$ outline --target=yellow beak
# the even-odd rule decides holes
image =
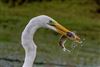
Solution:
[[[71,40],[76,41],[74,42],[80,43],[80,39],[77,35],[73,34],[73,37],[69,37],[67,34],[68,32],[72,32],[58,23],[56,22],[55,21],[54,25],[57,30],[57,32],[63,36],[65,36]]]
[[[56,31],[62,35],[65,35],[65,37],[67,32],[72,32],[70,31],[58,23],[56,21],[55,24],[54,24],[56,29],[58,30]]]

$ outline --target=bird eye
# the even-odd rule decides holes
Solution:
[[[52,26],[55,26],[53,21],[51,19],[48,24]]]
[[[52,23],[52,20],[49,20],[49,23]]]

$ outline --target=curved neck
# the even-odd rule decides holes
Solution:
[[[37,47],[34,42],[33,39],[34,34],[39,27],[36,25],[32,24],[32,22],[30,22],[26,27],[23,32],[22,35],[22,45],[25,50],[25,59],[24,63],[22,67],[32,67],[34,61],[36,56],[36,49]]]

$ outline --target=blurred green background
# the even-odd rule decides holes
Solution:
[[[66,45],[66,47],[72,51],[71,53],[65,52],[63,52],[61,48],[58,46],[58,42],[60,35],[50,30],[46,29],[39,29],[36,33],[34,39],[38,47],[37,52],[37,56],[35,62],[36,67],[94,67],[100,67],[100,0],[0,0],[0,67],[21,67],[23,63],[24,57],[24,50],[22,46],[21,45],[21,40],[20,42],[21,37],[21,33],[30,19],[36,16],[41,15],[47,15],[53,18],[61,24],[67,28],[71,30],[76,32],[82,39],[85,39],[84,43],[83,41],[83,46],[77,45],[76,48],[73,49],[71,43],[71,41],[67,41],[65,45]],[[42,63],[47,63],[50,65],[47,65],[43,64],[44,65],[39,65],[40,61]],[[51,63],[58,64],[58,65],[58,66],[54,65],[51,65],[48,63]],[[60,63],[61,65],[59,66],[59,65]],[[70,66],[65,66],[68,65]]]

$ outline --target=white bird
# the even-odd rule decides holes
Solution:
[[[25,58],[24,63],[22,67],[32,67],[33,65],[34,59],[35,61],[37,47],[34,41],[33,40],[34,35],[37,29],[42,27],[50,29],[57,32],[58,33],[59,33],[64,36],[68,37],[70,39],[78,42],[79,40],[78,36],[76,35],[71,34],[71,31],[70,31],[58,23],[56,22],[58,21],[56,21],[50,17],[49,17],[45,15],[42,15],[32,18],[26,26],[22,33],[21,39],[22,45],[25,51]]]

